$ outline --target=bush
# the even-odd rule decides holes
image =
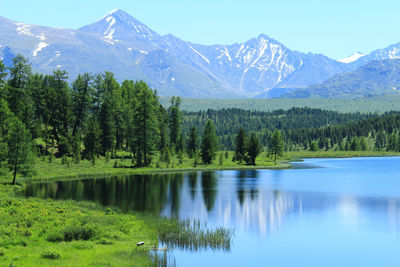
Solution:
[[[79,225],[70,225],[66,227],[61,231],[55,231],[50,233],[47,237],[47,241],[54,242],[59,242],[64,241],[69,242],[75,240],[88,240],[95,236],[95,232],[94,227],[90,224],[88,224],[83,226]]]
[[[96,244],[107,245],[112,245],[114,242],[111,240],[106,238],[102,238],[96,242],[98,243]]]
[[[64,240],[64,237],[62,233],[57,231],[53,231],[55,232],[50,232],[47,236],[46,240],[50,242],[60,242]]]
[[[5,254],[5,253],[1,248],[0,250],[0,257],[4,256]]]
[[[60,254],[58,252],[50,250],[46,251],[45,251],[41,253],[41,257],[43,258],[50,259],[54,260],[60,258]]]
[[[92,238],[95,234],[95,230],[89,225],[82,226],[70,225],[71,226],[67,226],[64,230],[64,241],[81,240],[88,240]]]

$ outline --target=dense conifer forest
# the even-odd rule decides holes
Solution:
[[[149,166],[156,161],[169,161],[172,156],[177,156],[181,163],[185,154],[197,163],[209,164],[216,158],[218,150],[235,151],[236,159],[251,164],[255,164],[255,159],[262,150],[267,151],[276,158],[282,151],[317,150],[381,150],[400,151],[399,139],[400,113],[394,112],[382,114],[342,113],[320,109],[300,108],[283,109],[267,112],[232,109],[211,110],[194,112],[180,111],[181,99],[173,96],[167,108],[160,104],[157,91],[152,89],[144,82],[126,80],[119,84],[111,72],[93,75],[88,73],[80,74],[70,83],[67,71],[57,69],[51,74],[33,73],[29,61],[19,54],[13,61],[13,67],[7,68],[0,62],[0,167],[2,174],[12,172],[14,179],[18,173],[24,175],[29,175],[31,163],[35,157],[55,157],[76,163],[83,159],[91,161],[93,165],[100,156],[109,159],[115,157],[117,151],[127,151],[133,167]]]

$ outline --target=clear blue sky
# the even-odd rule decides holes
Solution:
[[[170,33],[182,39],[196,43],[205,44],[229,44],[237,42],[242,42],[263,33],[279,41],[291,49],[303,52],[321,53],[336,59],[342,58],[359,51],[366,53],[378,48],[383,48],[391,44],[400,42],[400,1],[396,0],[365,1],[353,0],[276,0],[272,1],[266,0],[156,0],[95,0],[0,0],[0,15],[14,20],[34,24],[75,29],[94,22],[110,11],[117,8],[124,10],[160,34]]]

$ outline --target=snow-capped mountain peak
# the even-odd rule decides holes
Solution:
[[[339,62],[349,64],[347,63],[351,63],[354,62],[360,58],[365,56],[366,55],[360,52],[357,52],[352,55],[344,58],[343,58],[337,61]]]
[[[141,22],[134,18],[124,11],[119,9],[115,9],[107,14],[95,23],[83,27],[78,30],[95,34],[104,36],[104,40],[112,44],[116,41],[133,37],[137,39],[146,39],[148,40],[160,35],[153,31]]]

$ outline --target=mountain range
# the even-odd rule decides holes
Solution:
[[[114,10],[92,24],[74,30],[32,25],[0,17],[0,56],[7,65],[12,65],[11,59],[19,52],[29,59],[35,71],[49,73],[58,68],[67,70],[71,79],[84,72],[99,73],[106,71],[113,71],[117,79],[121,81],[125,79],[146,81],[163,96],[179,95],[183,97],[206,98],[276,97],[322,83],[339,74],[353,71],[371,61],[376,60],[400,58],[400,43],[375,51],[368,55],[358,53],[348,58],[337,61],[320,54],[304,53],[291,50],[272,38],[262,34],[244,43],[237,43],[229,45],[201,45],[182,40],[170,34],[160,35],[122,10]]]

